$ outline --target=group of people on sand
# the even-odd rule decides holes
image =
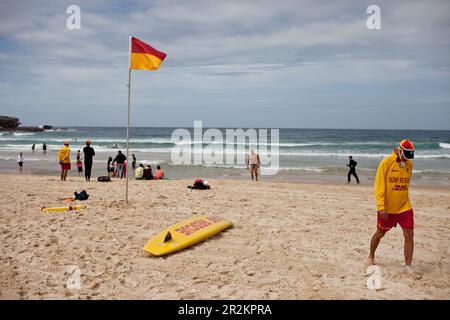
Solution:
[[[107,167],[108,177],[116,177],[121,179],[126,178],[127,172],[127,159],[125,155],[119,150],[115,158],[114,159],[110,156],[107,161]],[[135,180],[156,180],[164,178],[164,174],[160,166],[158,164],[155,174],[153,174],[152,168],[149,164],[145,169],[143,164],[139,164],[136,168],[136,158],[135,154],[132,154],[132,167],[135,171]]]
[[[138,180],[155,180],[164,179],[164,173],[159,165],[157,167],[155,174],[153,174],[151,165],[147,165],[146,169],[143,164],[139,164],[139,165],[135,170],[135,179]]]
[[[115,158],[114,159],[110,156],[107,161],[107,169],[108,177],[116,177],[121,179],[126,177],[127,171],[127,159],[125,155],[119,150]]]
[[[86,145],[83,149],[84,162],[80,150],[77,151],[76,164],[79,176],[82,176],[83,170],[83,164],[84,166],[84,175],[86,181],[90,181],[93,162],[93,157],[95,156],[95,152],[91,145],[91,141],[86,139]],[[127,157],[119,150],[114,159],[110,156],[107,161],[107,169],[108,177],[126,178],[127,170]],[[158,165],[155,174],[153,174],[152,169],[148,164],[146,169],[141,163],[137,169],[136,166],[136,156],[132,153],[132,168],[135,169],[135,178],[138,180],[156,180],[165,178],[161,166]],[[65,141],[63,146],[58,153],[58,158],[61,169],[61,181],[66,181],[67,175],[71,168],[69,141]],[[19,165],[20,171],[22,170],[23,160],[23,156],[21,152],[17,159]]]
[[[60,149],[58,153],[58,157],[59,163],[61,167],[61,181],[65,181],[67,177],[68,171],[71,170],[70,150],[69,145],[69,141],[65,141],[64,146]],[[84,159],[84,175],[86,181],[90,181],[91,177],[91,173],[93,162],[93,158],[95,155],[95,150],[91,146],[90,140],[86,140],[86,145],[83,149]],[[76,168],[77,167],[79,175],[82,176],[83,168],[83,163],[81,157],[81,153],[79,149],[77,152]]]

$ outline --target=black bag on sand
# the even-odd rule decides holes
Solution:
[[[83,190],[79,193],[75,192],[74,191],[75,199],[83,201],[83,200],[87,200],[89,197],[89,196],[85,190]]]
[[[111,180],[109,176],[99,176],[97,180],[99,181],[97,182],[111,182]]]
[[[193,185],[192,186],[188,186],[187,188],[194,189],[202,190],[206,190],[210,189],[210,186],[206,180],[200,179],[196,179]]]

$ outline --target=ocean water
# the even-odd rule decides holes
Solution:
[[[374,174],[380,160],[391,153],[400,140],[408,138],[416,145],[414,172],[424,174],[450,174],[450,131],[413,131],[391,130],[348,130],[326,129],[279,129],[279,177],[300,173],[308,173],[345,175],[349,154],[358,162],[357,170],[364,175],[370,176]],[[104,169],[106,160],[109,156],[114,157],[119,149],[125,153],[126,145],[126,129],[114,127],[74,127],[35,133],[27,132],[13,134],[6,132],[0,132],[0,171],[8,171],[14,167],[17,154],[23,151],[27,167],[43,170],[47,167],[57,169],[56,153],[66,139],[70,142],[71,158],[75,158],[76,150],[82,150],[86,139],[90,139],[96,152],[94,167]],[[168,166],[179,176],[191,176],[194,170],[213,168],[225,175],[246,175],[244,163],[204,163],[192,165],[173,165],[171,153],[175,145],[171,137],[175,128],[131,128],[130,153],[135,153],[138,163]],[[203,147],[212,146],[216,148],[229,147],[230,143],[237,148],[234,142],[224,141],[225,142],[205,143]],[[45,141],[49,151],[44,155],[41,147]],[[35,153],[31,152],[31,144],[36,144]],[[258,145],[261,147],[271,143],[270,135],[267,143]],[[193,128],[187,128],[191,133],[194,141]],[[220,129],[223,135],[225,141],[225,129]],[[253,146],[256,150],[259,146]]]

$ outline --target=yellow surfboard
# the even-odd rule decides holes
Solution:
[[[86,208],[86,205],[78,205],[74,206],[60,207],[55,207],[45,208],[45,207],[40,210],[43,212],[62,212],[67,211],[78,210]]]
[[[160,256],[172,253],[184,249],[209,238],[231,226],[233,222],[214,215],[208,215],[206,216],[200,216],[187,220],[183,221],[172,226],[160,233],[150,240],[148,242],[143,249],[148,252],[156,256]]]

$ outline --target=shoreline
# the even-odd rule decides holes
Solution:
[[[163,164],[162,166],[167,178],[174,180],[189,179],[194,180],[198,178],[242,181],[251,180],[249,171],[245,169],[214,167],[198,167],[172,166]],[[316,172],[296,170],[281,170],[275,175],[269,175],[260,177],[261,181],[286,183],[309,184],[347,185],[347,171],[345,170],[330,172]],[[17,175],[45,176],[58,177],[60,173],[58,164],[54,164],[50,169],[47,165],[33,163],[30,169],[30,162],[25,163],[22,174],[18,172],[16,164],[9,163],[5,164],[0,160],[0,174]],[[450,174],[440,173],[413,173],[411,182],[413,187],[415,186],[447,188],[450,189]],[[361,185],[369,185],[373,187],[375,175],[375,172],[361,170],[357,171]],[[96,181],[97,177],[107,175],[107,171],[94,164],[92,171],[92,176],[91,181]],[[71,179],[78,178],[78,173],[74,163],[72,161],[72,168],[69,172],[67,179]],[[352,176],[351,185],[357,185],[354,178]],[[134,180],[134,172],[129,178],[129,180]],[[152,167],[155,171],[156,165],[152,164]],[[111,178],[114,180],[120,180],[116,178]],[[84,176],[84,166],[83,168],[83,178]]]

